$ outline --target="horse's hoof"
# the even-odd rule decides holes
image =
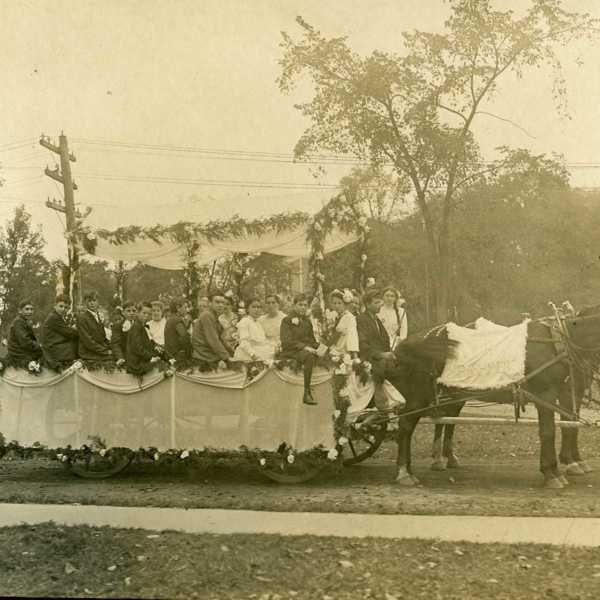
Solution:
[[[564,486],[558,478],[554,477],[550,477],[545,480],[544,484],[544,488],[549,489],[562,489],[565,487]]]
[[[443,460],[435,460],[431,465],[431,469],[435,471],[445,471],[447,467]]]
[[[457,457],[453,454],[447,458],[447,468],[450,469],[455,469],[460,467],[460,463]]]
[[[415,487],[417,484],[414,478],[409,474],[400,474],[396,477],[395,481],[398,485],[406,487]]]
[[[410,477],[416,486],[420,486],[421,485],[421,481],[416,477],[414,475],[410,475]]]
[[[586,474],[593,472],[593,468],[585,461],[578,461],[579,466],[583,471]]]
[[[560,475],[559,474],[558,479],[563,486],[564,487],[570,485],[568,480],[566,476],[564,475]]]
[[[580,465],[579,463],[575,462],[568,464],[565,469],[565,473],[568,475],[577,476],[585,475],[585,471],[584,470]]]

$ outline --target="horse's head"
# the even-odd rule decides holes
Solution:
[[[586,307],[580,310],[573,317],[567,317],[565,321],[572,341],[582,349],[596,352],[600,352],[600,304]]]

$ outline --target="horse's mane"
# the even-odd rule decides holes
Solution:
[[[434,366],[442,370],[448,358],[454,357],[455,348],[459,345],[457,341],[448,339],[446,335],[439,335],[434,337],[430,337],[423,339],[410,339],[402,341],[396,348],[395,353],[397,358],[400,363],[409,363],[415,366],[428,369]]]

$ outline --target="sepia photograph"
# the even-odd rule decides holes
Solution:
[[[0,0],[0,413],[0,598],[101,598],[153,600],[579,600],[600,598],[600,4],[592,0]]]

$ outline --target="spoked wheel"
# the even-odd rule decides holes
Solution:
[[[281,469],[274,466],[272,467],[266,467],[261,470],[262,474],[269,479],[278,483],[287,484],[293,484],[304,483],[316,477],[326,465],[320,464],[310,464],[308,465],[304,465],[300,468],[294,469],[289,468]]]
[[[115,475],[127,468],[132,461],[133,457],[133,452],[127,452],[111,457],[109,453],[103,457],[96,454],[90,455],[79,459],[75,458],[70,462],[65,464],[68,469],[74,474],[79,477],[89,479],[105,479]]]
[[[343,465],[348,466],[357,464],[372,456],[379,448],[385,439],[387,427],[387,420],[383,419],[379,419],[371,424],[369,423],[363,425],[362,423],[367,417],[372,416],[372,413],[359,418],[351,427],[347,447],[349,451],[348,455],[343,457]]]

